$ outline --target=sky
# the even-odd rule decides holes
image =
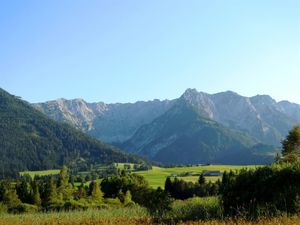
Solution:
[[[30,102],[40,102],[60,98],[82,98],[89,102],[103,101],[108,103],[158,99],[173,99],[178,97],[188,88],[195,88],[199,91],[214,93],[231,90],[245,96],[253,96],[259,94],[267,94],[278,100],[288,100],[300,104],[300,0],[292,0],[153,0],[149,1],[137,0],[54,0],[34,1],[14,0],[10,1],[0,1],[0,87],[13,94],[17,95]]]

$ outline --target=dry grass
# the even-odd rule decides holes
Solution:
[[[96,212],[70,212],[68,216],[67,213],[54,213],[40,214],[42,213],[35,214],[13,215],[8,215],[0,214],[0,225],[103,225],[136,225],[169,224],[175,224],[170,222],[166,223],[155,223],[148,217],[141,216],[136,215],[136,216],[131,215],[127,216],[121,215],[117,215],[110,217],[109,215],[105,216]],[[206,221],[188,221],[179,223],[175,223],[181,225],[246,225],[295,225],[300,224],[300,218],[296,217],[280,217],[282,218],[264,219],[253,222],[242,220],[228,220],[222,221],[218,220]]]
[[[242,220],[235,220],[215,221],[209,221],[205,222],[197,221],[191,221],[179,223],[179,225],[299,225],[300,223],[300,218],[296,217],[282,217],[280,218],[266,219],[262,219],[258,221],[253,221],[253,222]]]

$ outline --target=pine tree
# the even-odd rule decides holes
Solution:
[[[172,186],[173,188],[172,182],[170,177],[167,177],[167,178],[165,182],[165,186],[164,190],[170,193],[174,192],[173,191],[173,189]]]
[[[69,178],[68,169],[66,166],[63,166],[60,171],[59,178],[59,186],[67,186],[69,182]]]
[[[204,185],[205,183],[205,178],[203,173],[201,173],[199,177],[198,182],[200,185]]]
[[[30,182],[27,182],[24,178],[21,182],[21,183],[18,182],[16,186],[16,188],[17,194],[20,200],[24,203],[30,203],[31,201],[31,187],[29,183]]]
[[[56,183],[53,177],[51,177],[50,180],[47,181],[46,186],[46,196],[45,203],[48,205],[56,202],[60,200],[59,195],[57,191]]]
[[[39,187],[37,183],[35,182],[34,181],[33,188],[33,204],[39,207],[40,207],[42,202],[41,199],[39,191]]]
[[[62,200],[67,201],[73,198],[73,191],[74,193],[73,187],[69,182],[69,177],[68,168],[65,166],[63,166],[60,171],[59,179],[58,181],[59,185],[57,190],[62,199]]]
[[[92,194],[91,192],[91,197],[92,201],[98,204],[101,204],[103,200],[103,193],[100,188],[100,186],[97,181],[93,181],[94,184],[93,185]]]

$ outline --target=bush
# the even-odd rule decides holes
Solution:
[[[122,204],[120,200],[118,199],[120,198],[106,198],[108,199],[104,199],[104,203],[111,207],[118,208],[122,207]]]
[[[1,202],[0,203],[0,215],[2,213],[6,213],[8,210],[6,205]]]
[[[11,213],[33,213],[38,211],[38,207],[34,205],[23,203],[20,204],[15,207],[11,208],[10,207],[8,211]]]
[[[170,193],[163,191],[160,187],[155,190],[151,189],[144,193],[144,198],[143,206],[146,207],[150,215],[155,218],[160,218],[164,217],[165,214],[171,210],[171,205],[173,201],[173,200],[169,194]]]
[[[223,211],[222,206],[218,197],[208,197],[202,198],[198,197],[194,197],[186,200],[176,200],[172,205],[172,210],[168,213],[167,218],[174,221],[200,220],[218,219],[222,219],[223,217]]]
[[[86,202],[82,201],[78,200],[80,201],[71,200],[67,202],[64,205],[64,209],[67,210],[87,210],[89,206],[88,205]]]

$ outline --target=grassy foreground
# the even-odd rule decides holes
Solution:
[[[155,222],[149,217],[144,209],[138,208],[136,209],[125,209],[103,210],[91,210],[85,211],[44,213],[24,214],[18,215],[4,214],[0,214],[0,225],[101,225],[99,224],[108,225],[116,224],[119,225],[140,225],[163,224],[174,224],[176,223],[168,222],[165,223],[161,222],[159,223]],[[300,218],[296,217],[279,217],[281,218],[266,219],[262,219],[258,221],[246,221],[242,219],[234,220],[220,220],[198,221],[190,221],[180,222],[176,224],[197,225],[199,224],[208,225],[234,225],[238,224],[243,225],[252,225],[256,224],[261,225],[293,225],[300,224]]]

